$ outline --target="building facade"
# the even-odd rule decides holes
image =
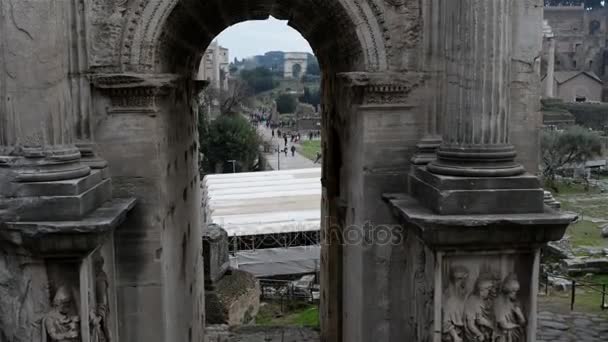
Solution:
[[[605,83],[608,78],[606,67],[608,60],[608,9],[603,8],[588,10],[582,6],[549,6],[544,8],[544,18],[552,32],[550,37],[545,36],[543,47],[543,61],[542,70],[543,78],[548,73],[550,54],[554,50],[554,72],[561,72],[590,72],[596,75]],[[602,99],[606,99],[606,93],[604,89]],[[556,97],[557,88],[553,92]]]
[[[220,46],[217,41],[213,41],[206,50],[204,54],[199,67],[197,79],[200,80],[206,80],[210,82],[210,86],[220,89],[228,89],[229,67],[229,49]]]

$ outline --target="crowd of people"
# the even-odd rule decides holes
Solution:
[[[288,125],[283,122],[278,123],[272,120],[270,115],[265,113],[263,110],[250,113],[250,122],[255,126],[264,125],[267,129],[271,129],[272,140],[276,138],[284,141],[284,148],[277,151],[284,153],[286,157],[290,151],[293,158],[295,156],[296,148],[294,144],[300,142],[302,138],[301,132],[291,130],[285,131],[286,128],[289,128],[293,125]],[[320,139],[321,134],[318,130],[314,131],[310,130],[307,135],[309,140]],[[315,164],[320,162],[321,158],[321,153],[317,152]],[[291,143],[291,147],[289,147],[289,143]]]

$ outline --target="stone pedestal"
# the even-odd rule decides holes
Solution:
[[[573,215],[556,212],[548,208],[539,213],[528,214],[438,215],[409,195],[386,195],[385,197],[404,226],[403,243],[411,254],[411,261],[406,266],[405,272],[412,275],[411,285],[404,289],[405,296],[410,299],[412,327],[408,330],[409,340],[415,341],[428,340],[436,342],[479,341],[535,342],[540,249],[546,242],[561,238],[570,222],[574,219]]]
[[[69,340],[86,341],[112,340],[117,338],[116,305],[113,276],[114,269],[113,231],[123,222],[136,201],[132,198],[114,199],[106,161],[95,156],[91,143],[82,143],[79,148],[69,145],[5,146],[0,152],[0,249],[7,251],[0,258],[0,273],[6,274],[2,281],[16,290],[10,294],[0,293],[0,306],[7,308],[0,320],[0,335],[16,340],[47,341],[66,340],[60,336],[69,336]],[[15,303],[10,303],[10,296],[20,299]],[[18,321],[10,321],[10,317],[20,317]]]
[[[227,232],[219,226],[210,223],[206,228],[203,228],[203,253],[205,280],[205,290],[213,290],[216,286],[218,281],[225,275],[228,270],[230,265],[229,254],[229,244]]]
[[[534,342],[536,333],[536,300],[538,291],[540,248],[549,241],[559,240],[575,216],[554,211],[544,205],[544,192],[538,178],[525,172],[524,168],[515,161],[516,152],[509,140],[509,119],[511,112],[512,23],[514,0],[440,0],[442,25],[439,34],[445,66],[444,94],[438,101],[441,108],[442,143],[437,152],[437,158],[427,164],[413,167],[409,176],[410,194],[384,195],[395,215],[402,222],[405,249],[409,251],[410,258],[403,272],[411,275],[411,284],[404,289],[405,296],[411,300],[408,335],[404,340],[444,342]]]
[[[508,213],[538,213],[543,211],[543,205],[544,192],[537,177],[529,174],[507,177],[462,177],[438,174],[429,172],[427,167],[414,167],[409,176],[411,194],[427,207],[437,214],[456,215],[482,214],[491,213],[495,214]]]
[[[238,270],[230,270],[228,235],[224,229],[217,225],[211,224],[203,229],[203,246],[205,290],[205,303],[206,323],[211,324],[226,324],[233,326],[252,323],[259,310],[260,304],[260,288],[258,280],[252,274]]]

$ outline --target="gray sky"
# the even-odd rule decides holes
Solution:
[[[308,43],[297,31],[287,25],[287,21],[278,20],[272,17],[268,20],[260,21],[247,21],[231,26],[219,34],[216,38],[221,46],[229,49],[230,57],[231,62],[236,57],[240,59],[256,55],[260,55],[268,51],[276,50],[298,52],[313,52]]]

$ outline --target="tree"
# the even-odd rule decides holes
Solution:
[[[297,101],[295,97],[291,95],[287,94],[282,94],[277,97],[276,101],[277,105],[277,111],[282,114],[289,113],[294,113],[296,109],[297,105]]]
[[[320,90],[317,88],[312,90],[308,87],[304,87],[304,95],[302,95],[299,99],[300,102],[310,104],[316,107],[320,104]]]
[[[595,156],[601,155],[601,143],[599,135],[589,130],[579,126],[572,126],[563,132],[551,131],[544,131],[542,137],[542,160],[544,165],[543,174],[545,180],[552,189],[557,192],[558,190],[555,183],[555,179],[558,172],[567,166],[575,166],[584,163]]]
[[[317,60],[315,59],[307,64],[306,74],[309,75],[319,76],[320,74],[320,68]]]
[[[216,105],[219,109],[220,115],[237,113],[241,105],[247,105],[248,101],[250,98],[250,89],[244,81],[237,79],[230,79],[228,83],[228,89],[220,89],[213,87],[209,87],[202,92],[201,102],[212,106]]]
[[[259,147],[261,143],[261,139],[256,130],[243,116],[236,114],[222,115],[210,123],[208,121],[204,115],[199,115],[199,134],[200,148],[203,155],[201,162],[201,169],[208,173],[215,173],[232,172],[232,165],[227,162],[229,160],[236,160],[236,168],[238,172],[254,171],[258,168],[259,156]]]
[[[262,67],[258,67],[251,70],[242,70],[240,75],[242,80],[245,81],[255,94],[270,90],[276,87],[277,83],[273,76],[273,72],[266,68]]]

